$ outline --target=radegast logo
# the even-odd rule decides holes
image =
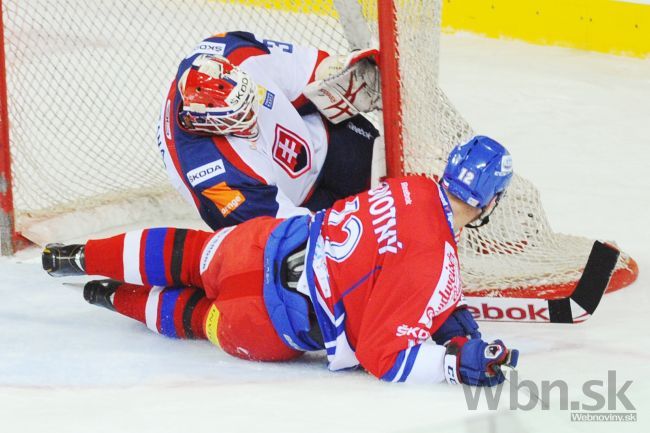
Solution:
[[[619,386],[617,382],[617,372],[613,370],[608,370],[606,380],[589,380],[583,383],[581,389],[584,399],[569,400],[569,384],[563,380],[542,380],[539,385],[531,380],[520,380],[517,370],[512,370],[508,381],[501,385],[494,387],[472,387],[463,385],[463,390],[468,410],[476,410],[482,395],[485,394],[485,401],[489,410],[498,410],[504,388],[509,390],[509,410],[517,410],[530,411],[537,408],[545,411],[552,410],[570,411],[570,422],[628,422],[637,421],[636,407],[632,403],[626,394],[633,382],[629,379]],[[552,406],[550,400],[552,394],[559,397],[559,401],[555,399]]]

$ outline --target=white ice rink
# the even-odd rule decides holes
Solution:
[[[550,396],[550,410],[509,410],[509,387],[504,388],[499,411],[488,411],[483,400],[479,410],[468,410],[462,389],[445,385],[426,387],[385,384],[362,372],[328,373],[324,359],[314,355],[288,364],[263,364],[236,360],[203,341],[178,341],[156,336],[139,323],[86,304],[77,288],[64,286],[41,271],[38,249],[25,250],[13,258],[0,259],[0,432],[261,432],[311,433],[324,432],[414,432],[541,432],[650,431],[650,286],[650,169],[650,61],[459,35],[443,37],[441,85],[478,133],[491,135],[511,148],[516,170],[538,185],[551,222],[555,230],[615,241],[637,260],[641,272],[637,284],[605,297],[594,317],[580,325],[542,325],[482,324],[483,336],[501,339],[521,351],[519,378],[535,381],[563,379],[568,385],[570,399],[593,403],[580,392],[585,380],[607,380],[608,370],[616,370],[618,388],[627,380],[634,381],[626,394],[637,410],[637,423],[571,422],[569,411],[560,410],[557,390]],[[530,396],[526,390],[519,392],[519,402],[524,405]],[[618,403],[618,413],[626,410]]]

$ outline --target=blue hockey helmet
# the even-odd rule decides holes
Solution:
[[[512,178],[512,159],[510,154],[500,143],[485,136],[476,136],[467,143],[457,146],[450,152],[447,164],[442,179],[443,185],[447,188],[448,192],[471,206],[481,209],[489,205],[492,200],[504,192]]]

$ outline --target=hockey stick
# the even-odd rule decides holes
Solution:
[[[356,0],[334,0],[334,4],[335,8],[339,14],[339,19],[349,46],[351,50],[355,50],[369,48],[373,44],[372,39],[372,34],[363,15],[361,4]]]
[[[620,254],[618,250],[609,245],[596,241],[593,246],[583,273],[571,295],[560,299],[479,297],[466,296],[465,300],[468,308],[476,320],[501,322],[506,321],[540,323],[578,323],[587,320],[595,311],[608,285]]]
[[[618,260],[620,253],[617,249],[607,244],[595,241],[581,277],[571,295],[557,299],[529,298],[497,297],[476,297],[468,296],[464,298],[466,306],[473,315],[475,319],[480,321],[546,323],[579,323],[588,319],[594,312],[602,299]],[[64,285],[83,289],[84,283],[63,283]]]
[[[83,289],[86,283],[87,282],[80,283],[82,282],[76,282],[72,283],[68,282],[63,282],[62,285],[68,287],[74,288],[75,290],[78,289]]]

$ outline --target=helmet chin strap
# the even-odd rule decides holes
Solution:
[[[487,215],[483,216],[483,214],[481,214],[474,222],[466,224],[465,227],[468,228],[473,229],[477,229],[489,223],[489,220],[491,212]]]
[[[486,209],[490,208],[491,202],[484,208],[482,210],[481,214],[477,218],[477,219],[472,222],[465,225],[466,228],[477,229],[489,223],[490,217],[494,211],[497,207],[501,199],[505,193],[504,190],[496,195],[494,200],[494,204],[488,212]]]

